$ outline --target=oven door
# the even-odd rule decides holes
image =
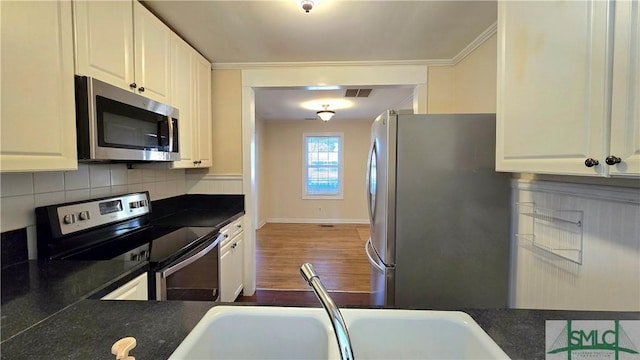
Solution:
[[[213,234],[192,250],[172,263],[161,269],[156,270],[155,276],[156,284],[156,300],[163,300],[217,301],[219,297],[219,245],[223,235],[218,233]]]

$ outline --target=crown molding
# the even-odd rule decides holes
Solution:
[[[490,26],[475,39],[463,49],[455,56],[451,60],[453,66],[457,64],[479,47],[487,40],[491,37],[497,33],[497,21]]]
[[[436,66],[453,65],[452,61],[448,59],[433,59],[431,60],[398,60],[366,61],[330,61],[308,62],[264,62],[242,63],[213,63],[211,68],[216,70],[229,69],[243,70],[254,69],[285,68],[325,67],[366,66],[405,66],[409,65],[428,66]]]

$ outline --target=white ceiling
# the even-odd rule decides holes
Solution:
[[[369,97],[344,97],[346,89],[330,90],[325,90],[285,89],[272,88],[256,90],[256,117],[261,120],[270,121],[293,120],[307,120],[311,118],[316,118],[316,111],[322,109],[324,104],[329,105],[328,109],[337,112],[331,121],[358,120],[373,120],[377,115],[390,108],[397,108],[412,101],[413,88],[405,87],[381,87],[366,87],[372,90]]]
[[[404,1],[319,0],[308,14],[303,11],[297,0],[219,1],[146,0],[145,4],[175,31],[217,66],[241,66],[251,63],[414,61],[451,59],[494,23],[497,17],[496,1]],[[344,97],[344,89],[337,91],[309,91],[305,89],[262,89],[256,92],[256,111],[258,119],[275,120],[300,120],[314,115],[315,111],[302,109],[299,103],[331,97],[336,99]],[[336,119],[354,119],[373,118],[385,109],[395,107],[410,95],[410,88],[376,88],[369,99],[356,98],[353,107],[346,109],[336,109]]]

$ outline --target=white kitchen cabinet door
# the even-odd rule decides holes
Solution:
[[[74,19],[76,39],[76,74],[93,77],[124,89],[131,90],[131,84],[135,83],[134,72],[133,2],[131,0],[125,1],[82,1],[74,1]]]
[[[235,300],[242,290],[243,290],[244,284],[243,280],[244,276],[244,242],[243,233],[237,234],[237,239],[235,242],[235,247],[232,249],[233,253],[233,262],[234,266],[233,279],[233,299]]]
[[[72,4],[68,1],[0,1],[1,41],[1,115],[0,155],[1,171],[44,171],[77,169],[75,115]]]
[[[197,86],[196,95],[196,116],[198,124],[197,142],[199,162],[198,167],[208,167],[212,166],[212,141],[211,124],[212,120],[211,95],[211,63],[203,57],[196,54],[197,66],[197,77],[196,82]]]
[[[620,163],[609,166],[609,171],[612,176],[640,176],[640,6],[638,1],[624,0],[617,0],[615,9],[613,80],[611,122],[611,142],[609,156],[620,158]]]
[[[148,280],[147,273],[143,273],[134,279],[121,286],[115,290],[101,298],[101,300],[148,300]]]
[[[232,302],[236,299],[233,297],[234,289],[234,283],[233,279],[234,265],[233,254],[231,250],[231,243],[229,246],[222,249],[220,259],[220,302]]]
[[[244,286],[244,260],[243,217],[237,220],[221,229],[221,233],[224,234],[224,238],[221,242],[220,259],[220,301],[225,302],[233,302],[241,292]]]
[[[194,143],[193,138],[195,130],[195,114],[194,110],[195,104],[195,67],[194,50],[183,40],[174,34],[172,37],[172,43],[171,47],[172,53],[171,63],[172,69],[171,73],[172,95],[172,103],[174,107],[178,108],[179,112],[178,129],[179,127],[179,139],[178,144],[180,155],[180,160],[172,163],[174,168],[193,168],[196,164],[196,160],[194,152]]]
[[[138,1],[134,1],[134,18],[135,76],[137,87],[137,92],[142,95],[167,104],[171,103],[170,99],[171,83],[170,85],[171,73],[170,63],[171,55],[171,39],[172,31],[154,15],[142,5]]]
[[[172,93],[173,103],[179,110],[179,125],[180,133],[179,148],[182,160],[171,163],[173,168],[211,167],[211,64],[195,50],[175,34],[172,39]]]
[[[608,147],[608,103],[610,96],[608,89],[610,58],[609,36],[612,24],[610,1],[500,1],[498,5],[498,66],[496,170],[502,171],[575,175],[607,175],[607,170],[604,161]],[[599,161],[599,166],[587,167],[584,161],[590,157]]]

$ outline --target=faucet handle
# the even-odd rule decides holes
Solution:
[[[315,278],[319,278],[313,267],[311,263],[306,263],[301,266],[300,271],[301,274],[305,281],[309,283],[309,285],[311,285],[311,281],[315,276]]]

